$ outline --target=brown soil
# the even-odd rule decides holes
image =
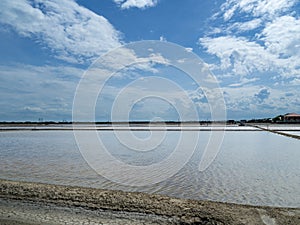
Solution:
[[[34,183],[0,180],[0,224],[37,224],[41,223],[46,224],[72,224],[76,223],[87,224],[228,224],[232,225],[239,224],[265,224],[269,225],[278,224],[290,225],[300,224],[300,209],[288,208],[263,207],[204,201],[178,199],[160,195],[153,195],[142,193],[137,193],[78,187],[64,186]],[[41,215],[47,215],[42,218]]]

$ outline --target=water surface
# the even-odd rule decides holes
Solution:
[[[118,189],[129,191],[139,191],[162,194],[178,197],[196,199],[201,199],[248,204],[277,206],[300,207],[300,141],[298,140],[262,131],[227,131],[219,153],[208,169],[203,172],[198,172],[198,166],[209,137],[210,131],[200,131],[200,138],[196,151],[188,164],[172,177],[160,183],[144,187],[133,187],[123,186],[112,182],[102,177],[92,170],[84,160],[78,148],[72,131],[12,131],[8,132],[0,132],[0,154],[1,158],[0,171],[0,177],[4,179],[18,180],[82,186],[101,188]],[[147,165],[158,162],[171,154],[179,138],[180,131],[168,131],[164,142],[153,151],[145,152],[138,152],[128,149],[115,138],[112,131],[99,131],[99,134],[112,155],[120,160],[133,165]],[[150,134],[146,131],[136,131],[135,135],[141,138],[145,138]]]

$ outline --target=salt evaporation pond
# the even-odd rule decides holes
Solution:
[[[189,163],[174,176],[160,183],[144,187],[131,187],[119,185],[104,178],[95,173],[84,160],[79,151],[72,131],[52,131],[18,131],[0,132],[0,154],[1,158],[0,171],[0,178],[5,179],[29,181],[113,189],[119,189],[127,191],[138,191],[161,194],[184,198],[261,205],[293,207],[300,207],[300,141],[298,140],[262,131],[227,131],[219,153],[208,169],[203,172],[198,172],[198,166],[209,136],[210,131],[200,131],[200,139],[196,150]],[[115,138],[113,131],[98,131],[112,155],[127,163],[137,165],[146,165],[157,162],[168,156],[173,150],[179,138],[180,131],[167,131],[165,141],[153,151],[145,152],[130,151]],[[148,131],[135,131],[136,135],[142,138],[149,136]],[[186,133],[195,131],[182,131]]]

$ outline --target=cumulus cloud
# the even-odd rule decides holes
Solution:
[[[255,42],[252,42],[242,37],[223,36],[216,38],[210,38],[208,37],[200,39],[201,44],[206,48],[208,53],[216,55],[220,60],[221,64],[220,65],[222,70],[231,69],[234,74],[241,75],[246,75],[255,71],[263,72],[263,71],[276,69],[274,65],[276,61],[276,57],[273,55],[265,51],[264,47],[261,46]]]
[[[135,8],[139,8],[143,9],[156,6],[158,2],[157,0],[112,0],[116,3],[123,9],[127,9],[135,7]]]
[[[0,3],[0,22],[14,29],[19,35],[35,39],[43,45],[51,49],[56,57],[63,60],[75,63],[82,63],[88,60],[91,60],[100,55],[120,45],[120,33],[102,16],[98,15],[91,11],[79,5],[73,0],[35,0],[31,1],[21,0],[16,1],[2,0]]]
[[[208,53],[216,56],[220,60],[220,64],[211,68],[218,69],[224,72],[240,76],[260,76],[264,74],[275,77],[280,77],[283,79],[300,76],[300,46],[299,42],[300,36],[300,21],[297,16],[296,12],[293,11],[293,7],[297,2],[293,0],[228,0],[222,6],[219,14],[214,15],[213,19],[221,18],[224,23],[211,29],[218,30],[218,33],[213,32],[209,33],[205,37],[199,38],[199,44],[204,47]]]
[[[300,57],[300,19],[296,19],[295,17],[289,16],[284,16],[277,18],[273,21],[268,23],[261,33],[261,37],[260,39],[264,41],[267,48],[270,52],[284,58],[295,56]]]
[[[300,110],[299,100],[300,94],[296,89],[287,87],[283,90],[280,88],[272,88],[267,86],[253,85],[248,85],[240,87],[223,87],[228,114],[234,117],[235,116],[251,119],[251,118],[264,117],[271,117],[291,111],[295,111],[296,112]]]

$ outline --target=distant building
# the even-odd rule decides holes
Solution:
[[[291,123],[296,122],[300,122],[300,114],[292,113],[288,113],[284,115],[283,116],[283,121],[286,122]]]

